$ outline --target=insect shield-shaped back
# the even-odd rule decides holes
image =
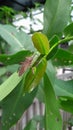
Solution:
[[[21,63],[21,66],[19,70],[19,76],[20,76],[29,68],[30,68],[32,60],[33,60],[33,59],[32,55],[31,57],[26,57],[25,61]]]
[[[45,55],[49,53],[49,48],[50,48],[48,39],[44,34],[37,32],[33,34],[32,39],[34,46],[40,53]]]
[[[46,70],[47,62],[45,58],[43,58],[38,64],[37,66],[31,68],[27,74],[25,79],[24,88],[24,93],[27,92],[29,92],[33,90],[39,83],[44,74],[45,70]]]

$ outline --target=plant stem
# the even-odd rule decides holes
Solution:
[[[50,48],[48,55],[46,55],[46,59],[49,54],[50,52],[51,54],[51,52],[54,48],[60,44],[67,42],[71,40],[73,40],[73,36],[69,37],[65,37],[67,38],[60,40]]]
[[[57,43],[52,46],[49,52],[51,52],[54,48],[60,44],[67,42],[71,40],[73,40],[73,36],[66,38],[58,41]]]
[[[69,37],[66,37],[66,38],[59,41],[58,44],[64,43],[68,41],[73,40],[73,36]]]

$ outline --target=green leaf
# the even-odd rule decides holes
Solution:
[[[73,54],[73,44],[72,42],[69,46],[68,51]]]
[[[60,103],[61,110],[62,109],[65,111],[69,112],[73,114],[73,99],[66,98],[62,100],[62,99],[63,98],[59,99]]]
[[[53,129],[58,130],[62,130],[62,121],[59,110],[59,105],[55,95],[53,87],[50,81],[48,76],[47,75],[46,73],[44,76],[44,88],[45,102],[45,129],[48,130],[55,130]]]
[[[34,46],[41,54],[48,54],[50,46],[49,48],[49,42],[47,38],[44,34],[36,32],[36,33],[33,34],[32,39]]]
[[[44,127],[44,117],[42,116],[34,116],[27,124],[25,128],[23,129],[26,130],[36,130],[37,128],[37,123],[40,123],[40,129]]]
[[[37,128],[36,121],[35,120],[31,120],[27,125],[25,129],[24,127],[24,130],[36,130]]]
[[[38,86],[38,90],[37,92],[36,99],[37,97],[40,102],[44,102],[44,97],[43,86],[42,79]]]
[[[52,86],[54,86],[55,78],[56,78],[56,74],[55,67],[53,65],[51,60],[49,60],[47,64],[46,72],[52,84]],[[39,83],[38,88],[37,95],[36,95],[39,100],[40,101],[44,102],[44,98],[43,85],[43,80],[41,80],[40,85]]]
[[[57,54],[58,46],[55,47],[54,46],[59,40],[59,39],[56,35],[52,37],[52,40],[51,38],[49,45],[50,43],[50,49],[54,47],[53,51],[48,50],[50,51],[47,56],[47,60],[48,60],[54,56],[55,56],[56,52]]]
[[[15,52],[19,50],[23,50],[25,48],[23,46],[18,39],[17,37],[16,39],[15,32],[17,32],[15,28],[13,26],[9,25],[1,25],[0,23],[0,28],[1,32],[0,30],[0,36],[12,47],[15,51]]]
[[[6,73],[6,68],[4,67],[0,67],[0,76],[1,76]]]
[[[52,61],[53,59],[53,64],[56,66],[68,66],[73,64],[73,54],[70,52],[66,50],[62,49],[58,49],[57,53],[56,54],[53,58]]]
[[[46,72],[53,86],[55,81],[56,75],[56,71],[54,66],[53,65],[51,60],[49,60],[47,66]]]
[[[30,37],[24,32],[23,31],[19,31],[14,27],[10,25],[1,25],[0,23],[0,35],[10,46],[10,50],[11,48],[12,53],[14,53],[18,51],[28,49],[28,50],[31,49],[32,51],[33,47],[32,42]]]
[[[2,130],[9,130],[11,127],[13,125],[20,119],[22,115],[32,103],[34,99],[35,95],[36,97],[37,89],[33,89],[35,90],[30,93],[28,93],[23,96],[23,86],[24,88],[23,83],[23,79],[12,92],[1,102],[1,106],[3,111],[2,118]]]
[[[12,55],[1,54],[0,57],[0,62],[1,62],[5,65],[19,64],[20,62],[24,61],[26,57],[30,56],[30,55],[33,53],[27,50],[23,50],[25,51],[20,51]]]
[[[56,95],[59,96],[68,97],[73,98],[73,80],[67,81],[65,81],[57,79],[55,81],[54,87]]]
[[[41,60],[37,65],[32,67],[33,68],[30,68],[26,76],[24,86],[24,92],[29,92],[33,90],[39,83],[44,74],[45,70],[46,72],[47,62],[45,58],[44,58],[42,59]]]
[[[73,23],[69,24],[64,30],[64,35],[70,37],[68,36],[73,36]]]
[[[54,35],[50,40],[49,42],[50,46],[50,48],[54,46],[59,40],[59,37],[56,35]]]
[[[6,66],[6,72],[14,73],[14,72],[19,70],[19,65],[17,64],[12,64],[14,65],[10,65]]]
[[[71,0],[55,0],[57,1],[51,0],[46,0],[44,11],[44,26],[43,33],[47,35],[48,38],[50,38],[54,35],[57,34],[58,36],[62,36],[62,33],[64,29],[68,23],[68,22],[70,19],[70,12],[71,8],[70,10],[71,6]]]
[[[21,81],[22,77],[19,77],[17,72],[16,72],[12,74],[4,83],[0,85],[0,101],[4,99],[8,94],[10,94],[11,91],[17,86],[20,81]]]

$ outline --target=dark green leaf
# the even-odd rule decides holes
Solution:
[[[1,62],[5,65],[19,64],[20,62],[24,61],[26,57],[32,54],[30,51],[28,51],[24,50],[26,51],[21,51],[16,53],[12,55],[1,54],[0,57],[0,62]]]
[[[62,122],[59,110],[59,105],[56,98],[53,88],[53,87],[50,81],[48,76],[46,75],[48,74],[45,74],[44,79],[44,88],[45,102],[45,129],[48,130],[55,130],[53,129],[58,130],[62,130]]]
[[[43,32],[49,37],[47,38],[51,38],[53,35],[57,34],[58,36],[62,36],[62,33],[64,29],[68,23],[68,22],[70,19],[70,14],[71,0],[55,0],[57,1],[51,0],[46,0],[44,11],[44,28]]]
[[[69,24],[64,30],[64,35],[67,36],[73,36],[73,23]]]
[[[52,51],[48,53],[47,57],[47,61],[48,60],[54,56],[55,56],[56,52],[57,54],[58,46],[54,47],[54,45],[59,41],[59,39],[56,35],[54,36],[53,36],[52,40],[51,38],[49,45],[50,43],[50,50],[53,46],[54,48],[53,49]]]
[[[49,42],[50,46],[50,48],[54,46],[59,40],[59,37],[56,35],[54,35],[50,40]]]
[[[2,122],[2,130],[9,130],[9,128],[17,122],[25,111],[26,109],[27,111],[27,108],[31,105],[33,101],[35,96],[36,96],[37,89],[36,89],[30,93],[28,93],[23,96],[23,89],[24,85],[23,87],[23,81],[21,81],[17,86],[12,92],[12,93],[5,98],[1,103],[2,111],[3,109]]]
[[[24,92],[29,92],[33,90],[40,82],[40,81],[42,78],[46,70],[47,64],[47,62],[45,58],[41,59],[41,60],[37,65],[32,67],[33,68],[30,68],[26,76],[24,86]]]
[[[55,68],[52,63],[50,59],[47,64],[47,67],[46,72],[53,86],[54,86],[55,79],[56,77],[56,73]],[[39,100],[40,101],[44,102],[44,97],[43,86],[43,82],[42,79],[39,85],[37,93],[37,97]]]
[[[61,106],[60,105],[61,109],[62,109],[73,114],[73,99],[70,99],[66,98],[62,100],[60,98],[60,104]]]

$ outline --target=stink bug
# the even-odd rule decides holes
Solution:
[[[33,59],[33,57],[26,57],[25,61],[21,63],[21,66],[19,70],[19,76],[21,76],[30,66]]]

